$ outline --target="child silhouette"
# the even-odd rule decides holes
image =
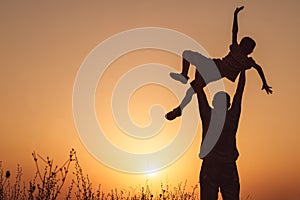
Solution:
[[[195,79],[191,83],[191,87],[188,89],[184,98],[179,106],[168,113],[164,116],[169,120],[173,120],[174,119],[182,114],[182,109],[191,101],[192,97],[195,93],[197,87],[205,87],[209,83],[220,79],[221,78],[225,77],[231,81],[234,82],[239,73],[252,67],[256,69],[263,83],[262,90],[266,90],[267,94],[272,94],[272,88],[268,85],[263,71],[261,67],[255,62],[253,58],[247,56],[252,53],[256,45],[255,41],[249,37],[243,37],[238,45],[237,39],[238,27],[238,22],[237,17],[239,12],[245,8],[243,6],[237,8],[234,12],[234,16],[232,34],[232,43],[229,47],[230,51],[224,58],[220,59],[211,59],[204,56],[197,52],[186,50],[183,52],[182,67],[182,73],[170,73],[170,77],[185,84],[189,78],[188,75],[190,64],[194,65],[197,69],[195,75]],[[213,73],[212,64],[216,66],[220,73],[221,77],[216,74],[218,73]],[[204,72],[205,76],[205,82],[199,72]]]

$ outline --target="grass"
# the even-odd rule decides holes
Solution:
[[[61,199],[94,200],[192,200],[199,199],[198,191],[197,189],[198,185],[193,186],[191,191],[187,191],[187,180],[184,184],[180,183],[175,187],[171,187],[170,185],[161,183],[160,187],[162,191],[157,195],[153,195],[151,188],[147,184],[137,190],[132,191],[121,189],[113,189],[108,192],[103,191],[100,184],[98,187],[94,188],[87,174],[84,174],[77,157],[76,151],[72,148],[66,161],[60,166],[54,165],[53,159],[47,158],[45,159],[40,155],[33,152],[32,155],[35,165],[35,174],[33,178],[27,182],[22,180],[23,171],[21,166],[18,165],[14,181],[12,180],[10,170],[4,171],[2,166],[2,162],[0,160],[0,200],[23,200],[27,199],[32,200],[36,199],[39,200]],[[67,183],[66,180],[67,176],[71,178],[71,182]]]

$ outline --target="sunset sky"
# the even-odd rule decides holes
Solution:
[[[201,0],[160,0],[102,1],[0,1],[1,42],[0,51],[1,72],[0,85],[1,96],[0,101],[1,111],[0,159],[3,163],[3,168],[13,170],[19,163],[23,168],[25,180],[33,177],[34,164],[30,154],[35,151],[42,155],[52,157],[57,164],[63,163],[72,147],[76,150],[84,172],[88,174],[94,184],[102,184],[105,189],[116,188],[127,188],[145,183],[147,179],[154,188],[167,179],[173,185],[187,180],[189,185],[197,185],[201,162],[198,155],[201,138],[201,125],[197,135],[191,146],[176,162],[151,176],[147,174],[137,175],[116,171],[100,163],[85,147],[79,137],[73,117],[72,104],[72,94],[77,73],[84,60],[96,46],[112,35],[135,28],[152,27],[168,28],[185,34],[197,41],[213,57],[223,57],[228,53],[231,37],[232,22],[234,9],[238,6],[246,6],[239,16],[239,27],[238,40],[247,35],[251,36],[258,44],[251,56],[262,66],[269,84],[273,87],[274,93],[270,96],[261,90],[261,80],[253,68],[246,73],[246,84],[243,100],[241,117],[237,137],[237,143],[240,155],[237,161],[241,185],[241,196],[245,198],[250,195],[255,199],[300,199],[300,123],[299,119],[300,107],[299,82],[300,70],[298,58],[300,39],[300,2],[296,0],[281,1],[277,0],[250,0],[246,1],[220,0],[205,1]],[[142,50],[127,54],[114,61],[105,72],[98,85],[95,97],[95,107],[98,117],[105,116],[103,120],[99,120],[111,140],[121,148],[130,147],[132,152],[149,151],[149,149],[141,149],[143,145],[132,147],[114,123],[110,104],[112,91],[120,77],[134,67],[147,63],[162,63],[179,71],[181,66],[181,58],[168,52],[156,50]],[[136,124],[144,125],[150,122],[148,110],[154,104],[161,104],[167,112],[178,104],[178,100],[165,88],[149,85],[136,91],[129,103],[129,111]],[[163,147],[175,136],[182,119],[177,119],[172,122],[167,122],[155,140],[148,143],[154,149]],[[237,84],[225,80],[225,87],[232,96]],[[191,121],[199,119],[196,115]]]

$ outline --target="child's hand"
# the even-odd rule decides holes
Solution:
[[[244,9],[244,6],[240,6],[242,7],[237,7],[234,13],[236,15],[242,10]]]
[[[262,88],[263,91],[264,89],[267,93],[268,94],[272,94],[273,90],[272,92],[272,87],[271,87],[266,84],[264,84]]]

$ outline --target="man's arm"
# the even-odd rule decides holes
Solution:
[[[232,106],[233,109],[239,109],[241,108],[241,104],[244,88],[246,80],[245,75],[245,71],[241,71],[239,78],[238,86],[237,87],[236,92],[233,99]]]
[[[263,84],[262,89],[262,90],[266,90],[267,94],[272,94],[272,90],[271,88],[273,87],[268,86],[264,73],[262,69],[259,65],[255,63],[255,65],[253,66],[257,71],[261,79]]]
[[[236,9],[234,13],[233,27],[232,30],[232,44],[237,44],[237,40],[238,26],[238,13],[245,7],[244,6],[240,7],[236,8]]]
[[[210,107],[205,93],[203,89],[203,87],[199,88],[197,88],[197,91],[195,91],[197,94],[198,103],[200,115],[201,119],[203,120],[207,119],[207,118],[209,115],[211,111],[211,107]]]

